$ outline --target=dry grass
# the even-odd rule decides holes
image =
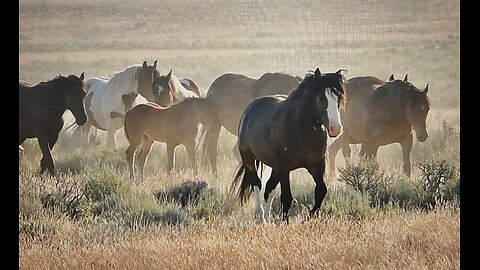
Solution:
[[[239,223],[232,219],[220,220],[205,224],[194,225],[183,229],[174,229],[161,227],[140,231],[128,232],[113,238],[109,229],[98,225],[90,227],[67,223],[62,233],[44,242],[20,239],[20,269],[149,269],[153,268],[166,269],[296,269],[458,269],[460,254],[460,234],[459,211],[454,209],[440,209],[431,213],[414,212],[385,215],[378,215],[373,218],[362,221],[355,221],[343,218],[325,216],[308,222],[286,225],[257,225],[246,223]]]
[[[19,5],[19,78],[33,83],[51,79],[59,73],[92,76],[109,76],[129,65],[158,59],[160,73],[166,73],[171,67],[178,76],[194,79],[205,92],[216,77],[227,72],[236,72],[258,77],[266,72],[281,71],[302,76],[310,69],[317,67],[326,72],[348,69],[347,78],[364,75],[373,75],[386,79],[393,73],[397,79],[408,73],[411,83],[422,89],[428,82],[432,108],[427,122],[430,133],[440,132],[444,119],[459,133],[460,64],[460,26],[459,0],[402,1],[231,1],[215,0],[159,1],[88,1],[33,1],[23,0]],[[19,239],[20,269],[282,269],[458,269],[460,265],[460,207],[441,208],[431,212],[409,211],[379,211],[362,219],[354,219],[343,216],[322,214],[320,218],[302,223],[302,217],[294,218],[291,225],[260,225],[252,223],[252,205],[236,206],[227,214],[214,216],[210,221],[195,221],[189,226],[152,225],[141,229],[127,229],[110,220],[87,217],[76,220],[50,213],[43,208],[35,190],[45,181],[31,173],[38,171],[40,156],[36,142],[30,141],[26,148],[27,157],[21,161],[20,188],[20,219],[27,219],[45,230],[37,237],[21,233]],[[164,144],[155,144],[146,167],[146,180],[142,182],[128,180],[126,168],[120,168],[119,172],[134,194],[148,194],[193,178],[184,149],[177,149],[177,172],[171,175],[165,173],[166,153]],[[199,176],[222,196],[226,194],[237,163],[230,153],[236,138],[223,131],[219,144],[219,174],[216,179],[203,167]],[[401,172],[400,150],[396,144],[379,149],[380,167],[391,172]],[[120,131],[117,137],[120,147],[117,152],[102,154],[103,145],[84,153],[89,158],[101,156],[93,167],[96,171],[107,159],[122,160],[127,142]],[[304,170],[297,170],[291,174],[293,194],[301,190],[314,191],[311,176]],[[68,134],[63,133],[52,152],[57,164],[82,151],[67,149]],[[446,149],[432,149],[438,152],[450,150],[453,154],[453,163],[459,163],[458,144]],[[86,180],[88,172],[83,171],[71,179]],[[336,166],[342,167],[343,159],[339,153]],[[99,141],[105,142],[105,134],[99,130]],[[424,155],[412,155],[412,163],[423,161],[414,159]],[[413,152],[423,148],[415,142]],[[413,170],[412,178],[418,177],[418,171]],[[334,181],[327,184],[331,187],[336,186]]]

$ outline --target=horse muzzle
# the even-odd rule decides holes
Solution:
[[[339,124],[335,124],[337,125],[329,125],[328,131],[328,135],[333,138],[337,137],[342,131],[342,126]]]
[[[84,125],[86,122],[87,121],[87,117],[85,116],[81,116],[77,118],[76,119],[76,124],[80,126]]]
[[[424,134],[417,134],[416,139],[417,137],[417,141],[421,142],[425,142],[427,140],[428,136],[428,134],[426,133]]]

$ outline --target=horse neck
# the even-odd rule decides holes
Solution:
[[[205,125],[207,125],[213,121],[215,117],[214,113],[213,115],[213,110],[209,100],[201,98],[190,98],[190,102],[193,104],[188,104],[189,106],[195,108],[193,112],[198,120],[200,122]]]
[[[60,79],[55,79],[58,81],[55,81],[47,86],[47,91],[50,93],[46,96],[45,93],[39,93],[44,96],[45,96],[45,98],[48,96],[49,104],[56,104],[56,106],[52,106],[50,107],[53,114],[62,116],[65,111],[66,111],[65,95],[65,90],[62,86],[61,82],[58,80],[62,80]]]
[[[128,67],[124,70],[115,74],[110,80],[106,86],[106,91],[113,95],[117,94],[119,95],[128,94],[132,92],[138,94],[138,79],[136,79],[137,72],[141,65],[134,65]]]
[[[305,97],[303,92],[302,96],[294,99],[289,96],[286,100],[286,106],[288,106],[287,114],[294,119],[296,123],[303,127],[309,127],[314,125],[316,121],[320,120],[320,118],[316,119],[314,109],[314,97]]]

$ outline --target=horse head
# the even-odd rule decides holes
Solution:
[[[86,94],[86,92],[84,88],[85,84],[84,79],[84,72],[78,77],[74,75],[70,75],[66,77],[59,75],[59,83],[58,87],[64,91],[65,95],[65,102],[66,108],[70,110],[74,116],[76,120],[77,125],[82,125],[86,123],[87,117],[85,112],[83,100]]]
[[[342,131],[341,119],[339,109],[344,106],[345,100],[345,93],[343,85],[345,78],[341,73],[344,70],[340,70],[334,73],[321,74],[318,68],[315,71],[313,76],[305,79],[305,81],[312,80],[312,88],[315,92],[313,97],[315,110],[317,115],[320,115],[320,120],[326,128],[330,137],[337,137]]]
[[[157,60],[155,60],[153,65],[152,66],[148,66],[146,61],[144,61],[142,66],[138,70],[137,76],[138,82],[138,92],[147,99],[147,100],[152,102],[155,101],[155,96],[152,92],[152,88],[155,77],[156,78],[160,76],[159,70],[158,72],[157,67]]]
[[[176,88],[178,86],[174,80],[174,76],[171,69],[169,73],[165,76],[160,76],[155,78],[152,87],[152,91],[155,97],[155,102],[162,106],[169,106],[178,103],[179,101]]]
[[[428,91],[428,83],[423,91],[408,83],[412,93],[409,101],[407,107],[407,120],[412,126],[415,132],[417,140],[420,142],[424,142],[428,137],[428,133],[426,129],[426,120],[428,113],[430,109],[430,103],[429,99],[427,95]]]

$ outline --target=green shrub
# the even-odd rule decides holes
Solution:
[[[364,195],[369,195],[372,197],[378,197],[378,194],[385,189],[386,183],[390,182],[391,178],[384,172],[379,170],[379,166],[377,162],[373,160],[369,161],[361,162],[357,165],[348,165],[343,168],[339,168],[340,175],[338,181],[343,183]]]
[[[337,216],[347,216],[351,217],[355,219],[362,219],[367,217],[371,215],[372,211],[369,205],[369,200],[366,194],[362,194],[360,191],[350,188],[328,191],[320,210],[325,213]]]
[[[414,181],[409,179],[401,179],[392,182],[388,187],[385,193],[382,194],[385,196],[381,198],[382,202],[382,206],[388,205],[390,203],[402,209],[407,210],[418,208],[420,208],[422,205],[424,193],[418,181]]]
[[[445,160],[430,160],[429,162],[423,163],[417,165],[421,172],[420,182],[425,193],[423,204],[424,208],[435,208],[437,202],[442,201],[448,198],[453,199],[455,194],[459,196],[459,172],[457,166],[449,163]],[[458,188],[458,193],[454,190]],[[443,197],[447,194],[447,198]],[[445,184],[449,183],[448,186]]]
[[[193,204],[198,204],[199,201],[206,197],[216,192],[212,189],[207,189],[208,183],[204,181],[195,181],[189,180],[184,182],[178,186],[174,186],[167,189],[159,191],[155,193],[156,198],[160,201],[164,201],[178,203],[183,207]]]
[[[143,228],[152,225],[158,224],[172,226],[185,226],[190,225],[191,221],[185,212],[180,206],[172,204],[168,204],[166,205],[157,205],[154,207],[142,207],[131,205],[126,205],[121,217],[124,222],[125,226],[129,228],[136,229]]]

